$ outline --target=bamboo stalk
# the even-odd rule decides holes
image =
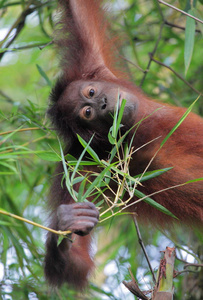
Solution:
[[[158,273],[157,285],[154,291],[152,298],[152,300],[172,300],[174,291],[173,284],[174,265],[175,259],[175,248],[166,247],[166,249],[164,252],[164,258],[161,260],[159,268]]]
[[[0,214],[2,214],[19,220],[40,228],[51,232],[58,235],[66,236],[72,233],[70,232],[72,231],[67,230],[69,231],[61,231],[59,230],[57,231],[48,227],[46,227],[35,222],[31,221],[27,219],[14,214],[8,212],[3,210],[0,210]]]

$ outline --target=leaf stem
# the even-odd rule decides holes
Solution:
[[[24,218],[14,214],[8,212],[3,210],[0,210],[0,214],[2,214],[19,220],[40,228],[51,232],[58,235],[63,235],[65,236],[71,233],[71,231],[70,230],[66,231],[55,230],[48,227],[46,227],[37,223]]]

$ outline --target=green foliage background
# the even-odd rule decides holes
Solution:
[[[48,191],[56,163],[43,159],[47,151],[55,151],[59,153],[59,148],[55,133],[51,129],[46,115],[49,93],[59,71],[58,58],[52,43],[53,28],[56,17],[56,1],[34,0],[28,1],[0,0],[0,45],[2,50],[0,54],[1,61],[0,70],[0,208],[46,226],[48,215],[46,208]],[[186,26],[186,16],[154,0],[110,0],[108,4],[110,12],[110,20],[114,32],[121,40],[121,54],[124,65],[132,75],[132,80],[138,85],[142,84],[143,90],[151,97],[180,106],[189,106],[202,91],[203,66],[202,61],[203,38],[203,25],[198,22]],[[0,299],[135,299],[132,295],[123,288],[122,280],[129,280],[128,266],[130,266],[142,289],[150,289],[153,285],[150,272],[138,242],[134,226],[129,218],[119,217],[112,220],[97,229],[96,239],[98,247],[96,258],[98,266],[89,291],[85,294],[81,295],[65,287],[54,292],[45,284],[43,272],[44,243],[46,232],[40,229],[0,214]],[[175,228],[173,233],[165,233],[153,228],[141,226],[142,237],[154,268],[158,267],[160,256],[159,251],[176,243],[178,258],[186,260],[195,256],[198,263],[202,257],[202,238],[198,233],[188,229],[184,232]],[[202,274],[198,272],[181,275],[175,281],[176,294],[174,299],[202,299]],[[202,1],[193,1],[185,0],[175,1],[169,0],[171,4],[202,19]],[[200,98],[195,107],[196,113],[203,114],[202,98]],[[150,60],[149,53],[153,53],[153,57],[157,62],[152,61],[144,79],[144,75]],[[182,261],[177,261],[177,267],[180,271],[183,267]],[[188,257],[183,249],[189,252]]]

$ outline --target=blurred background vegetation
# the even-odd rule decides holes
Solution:
[[[56,79],[59,71],[57,54],[52,43],[54,26],[57,17],[56,13],[57,1],[35,0],[0,0],[0,7],[0,142],[0,208],[46,226],[48,217],[46,206],[48,191],[56,164],[45,156],[46,152],[52,150],[59,152],[58,142],[55,133],[50,130],[50,124],[46,114],[50,90]],[[109,9],[112,28],[121,40],[123,45],[121,49],[121,58],[131,74],[133,81],[151,97],[180,106],[188,107],[203,91],[203,24],[189,20],[186,16],[174,9],[162,4],[155,0],[112,0],[107,3]],[[91,281],[90,290],[85,294],[77,294],[65,286],[56,291],[52,291],[45,282],[43,274],[43,266],[45,231],[1,214],[0,219],[0,299],[7,299],[129,299],[137,299],[123,286],[122,281],[130,278],[128,269],[131,265],[132,271],[138,282],[141,289],[150,289],[153,285],[152,278],[145,258],[139,244],[134,225],[130,218],[118,217],[97,228],[95,238],[97,269]],[[161,250],[168,246],[176,245],[177,251],[176,269],[181,271],[186,261],[199,263],[202,258],[202,235],[188,228],[182,232],[178,227],[169,233],[140,225],[141,232],[152,266],[156,270],[159,264]],[[175,299],[203,299],[203,274],[193,267],[190,272],[184,273],[175,280]],[[203,20],[203,1],[171,0],[167,2]],[[202,97],[195,105],[195,112],[201,115],[203,112]]]

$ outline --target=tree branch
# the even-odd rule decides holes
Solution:
[[[151,61],[153,61],[158,64],[167,68],[171,71],[180,79],[194,91],[198,94],[202,96],[203,94],[199,91],[195,89],[192,85],[179,74],[174,70],[170,67],[163,63],[153,58],[153,57],[152,53],[149,54]]]
[[[165,2],[166,1],[158,0],[158,2],[163,4],[175,10],[180,12],[185,15],[196,20],[196,21],[202,23],[203,25],[203,21],[195,17],[188,13],[187,13],[184,11],[180,9],[179,9],[176,7],[172,5]]]
[[[144,245],[141,235],[137,221],[136,217],[135,216],[134,214],[133,217],[133,218],[135,226],[137,233],[139,243],[143,251],[149,267],[152,274],[153,280],[155,284],[156,282],[156,278],[150,262],[149,258]]]
[[[152,58],[153,57],[158,47],[158,45],[161,39],[162,35],[162,31],[165,24],[164,22],[163,22],[160,29],[158,38],[156,42],[155,46],[151,54],[152,54]],[[144,75],[140,83],[140,86],[142,86],[149,70],[152,60],[151,56],[146,69],[144,72]]]

